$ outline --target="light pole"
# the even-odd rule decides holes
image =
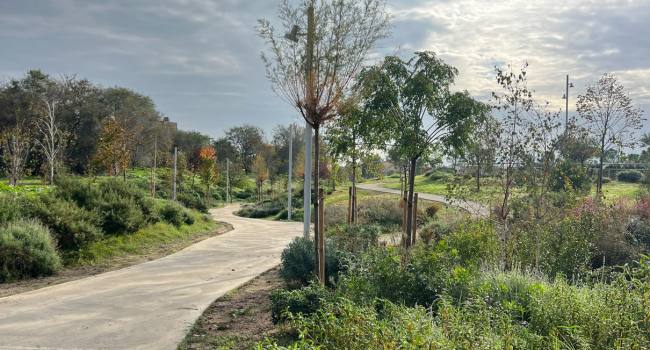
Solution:
[[[309,235],[311,218],[311,202],[312,148],[312,128],[306,120],[305,122],[305,165],[304,198],[303,196],[304,237],[308,239]],[[305,77],[308,87],[311,76],[314,40],[313,41],[314,23],[314,18],[313,7],[310,7],[308,13],[308,33],[299,33],[300,28],[294,24],[290,33],[285,34],[284,38],[291,41],[298,43],[298,36],[308,35],[306,48],[307,52],[307,67]]]
[[[289,137],[289,156],[288,179],[288,215],[287,220],[291,222],[291,215],[292,207],[291,194],[292,186],[291,182],[292,176],[292,129],[293,123],[290,124]]]
[[[226,178],[227,182],[226,195],[226,204],[228,204],[229,192],[229,160],[227,157],[226,161],[227,165],[227,174]]]
[[[568,107],[569,101],[568,103],[569,90],[570,86],[572,88],[574,87],[572,83],[569,83],[569,75],[567,75],[566,78],[566,91],[564,96],[562,98],[566,100],[565,117],[565,137],[566,135],[569,127],[568,122]]]
[[[173,183],[173,199],[175,202],[176,198],[176,189],[177,183],[176,185],[177,169],[177,147],[174,147],[174,164]]]

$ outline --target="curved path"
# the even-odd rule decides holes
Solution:
[[[217,298],[280,263],[280,253],[293,238],[302,234],[303,223],[279,222],[240,218],[231,213],[238,208],[233,206],[209,211],[215,219],[233,224],[234,230],[219,236],[206,239],[179,252],[160,259],[123,269],[63,284],[0,299],[0,349],[174,349],[184,337],[188,329],[208,306]]]
[[[472,215],[476,217],[485,217],[489,215],[490,211],[489,206],[474,202],[451,202],[443,196],[419,192],[418,193],[418,198],[442,203],[459,207],[467,211]],[[384,188],[385,184],[379,183],[381,184],[358,184],[357,187],[361,189],[373,191],[398,195],[401,195],[400,190]]]

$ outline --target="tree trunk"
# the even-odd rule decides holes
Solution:
[[[480,192],[480,173],[481,167],[480,169],[480,164],[481,163],[477,162],[476,171],[476,178],[477,192]]]
[[[412,242],[412,227],[415,223],[413,221],[413,207],[414,185],[414,181],[416,165],[418,157],[411,159],[411,167],[409,175],[409,187],[408,202],[407,219],[406,228],[407,232],[406,243],[406,248],[410,247]]]
[[[315,168],[314,181],[314,228],[315,266],[315,272],[322,284],[324,281],[320,275],[320,268],[321,258],[319,252],[321,249],[319,242],[320,242],[320,235],[323,234],[319,229],[319,224],[320,222],[318,212],[319,214],[319,200],[318,196],[319,192],[319,157],[320,153],[319,144],[319,125],[314,125],[314,145],[315,149],[314,160],[314,170]]]
[[[601,150],[600,155],[599,170],[597,182],[597,194],[603,193],[602,192],[602,182],[603,172],[604,152],[605,152],[604,148],[604,144],[605,140],[604,138],[605,137],[601,138]]]
[[[356,219],[356,210],[355,206],[356,200],[355,202],[356,196],[356,158],[354,155],[352,159],[353,175],[352,198],[352,206],[351,223],[354,224]]]

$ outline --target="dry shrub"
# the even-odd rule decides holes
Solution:
[[[428,216],[433,218],[436,214],[437,213],[441,210],[443,206],[440,204],[434,203],[426,208],[426,212]]]

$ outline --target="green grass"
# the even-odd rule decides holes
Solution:
[[[165,245],[180,242],[199,233],[203,233],[214,230],[218,223],[212,220],[208,221],[198,218],[193,225],[183,225],[179,227],[166,223],[157,223],[144,228],[133,234],[129,235],[115,236],[107,237],[84,248],[80,252],[79,260],[74,262],[74,264],[97,264],[107,259],[127,255],[140,255],[151,253],[154,249],[158,249]]]
[[[616,201],[624,197],[634,198],[642,184],[625,183],[616,181],[603,184],[603,193],[607,201]],[[489,205],[495,196],[502,191],[501,187],[496,185],[481,185],[481,192],[475,192],[475,179],[465,181],[463,185],[468,189],[468,193],[467,200],[473,201]],[[415,191],[418,192],[445,196],[449,195],[447,187],[447,183],[435,182],[430,180],[423,175],[419,175],[415,177]],[[376,181],[376,183],[389,183],[385,188],[396,189],[400,189],[399,178],[397,182],[394,181],[390,182]],[[521,188],[514,188],[513,194],[516,196],[523,194]],[[593,183],[590,194],[594,195],[596,187]],[[490,178],[486,178],[486,182],[490,183]]]

